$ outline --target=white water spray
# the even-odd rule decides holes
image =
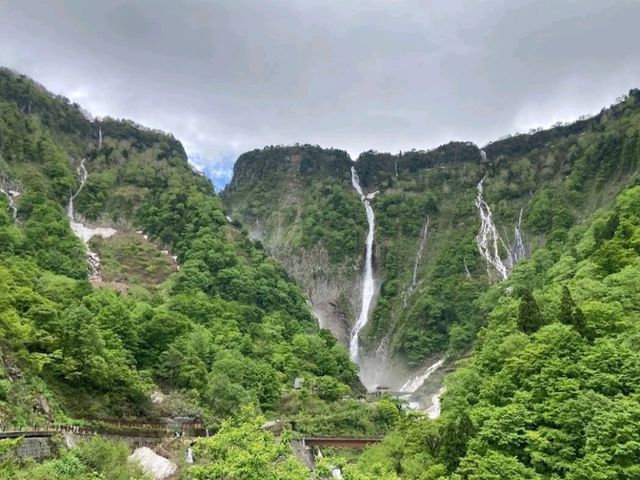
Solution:
[[[492,267],[499,274],[500,280],[504,280],[508,277],[510,270],[501,259],[499,249],[499,244],[502,245],[505,251],[509,252],[509,249],[501,238],[493,221],[491,209],[483,198],[483,183],[486,177],[483,177],[477,185],[478,194],[475,203],[481,218],[481,223],[480,230],[476,238],[476,242],[480,253],[487,265],[487,271],[490,276]]]
[[[100,150],[102,146],[103,137],[102,134],[101,125],[99,125],[98,136],[98,141],[97,150]]]
[[[419,265],[423,255],[426,244],[428,234],[429,222],[430,220],[428,216],[426,222],[421,231],[421,234],[419,247],[416,253],[416,258],[415,258],[411,284],[405,293],[403,300],[403,307],[406,308],[408,303],[409,298],[415,289],[417,285],[417,276]]]
[[[362,302],[359,316],[351,331],[350,346],[350,356],[353,361],[357,363],[359,356],[359,333],[365,326],[368,320],[369,312],[374,293],[374,284],[372,258],[373,256],[373,246],[375,227],[375,217],[370,202],[375,196],[377,192],[368,195],[364,195],[357,173],[352,165],[351,170],[353,187],[359,194],[364,205],[368,222],[368,232],[366,240],[365,269],[364,267],[362,290]]]
[[[401,392],[409,393],[413,393],[420,388],[425,381],[436,371],[444,364],[444,357],[427,368],[422,372],[411,378],[404,383],[400,388]]]
[[[442,386],[436,394],[432,395],[432,403],[430,407],[426,410],[427,416],[431,419],[435,419],[439,417],[441,412],[441,398],[445,391],[446,391],[446,387]]]

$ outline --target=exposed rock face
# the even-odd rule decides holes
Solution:
[[[155,453],[154,451],[147,447],[142,447],[135,450],[133,454],[129,457],[130,461],[135,461],[140,464],[145,473],[152,475],[155,480],[165,480],[177,472],[177,465],[171,461]]]
[[[354,322],[360,306],[360,288],[362,255],[364,251],[339,261],[332,261],[329,248],[322,242],[311,244],[305,239],[303,224],[309,221],[305,207],[317,201],[317,197],[309,198],[310,189],[319,189],[319,185],[329,185],[341,189],[357,203],[357,215],[365,216],[356,193],[351,185],[351,160],[347,152],[306,145],[294,147],[271,147],[246,153],[240,156],[234,167],[234,178],[222,195],[229,210],[231,221],[239,220],[250,229],[250,237],[261,242],[268,253],[279,261],[305,292],[321,326],[330,330],[346,347],[349,343],[351,326]],[[353,231],[354,237],[361,236],[363,247],[366,228],[364,222],[361,231]]]

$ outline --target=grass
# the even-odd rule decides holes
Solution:
[[[137,285],[152,290],[166,280],[170,274],[177,270],[177,265],[170,257],[141,235],[136,233],[119,233],[107,239],[95,237],[90,242],[91,249],[100,256],[102,267],[102,276],[105,283],[113,282],[122,283],[130,286]]]

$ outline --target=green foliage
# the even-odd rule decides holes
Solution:
[[[31,460],[21,461],[14,457],[5,457],[4,462],[0,463],[0,478],[10,480],[88,480],[147,480],[151,478],[144,474],[136,464],[128,461],[129,449],[126,444],[114,442],[96,437],[89,440],[81,440],[74,449],[63,450],[58,458],[38,463]]]
[[[180,143],[171,136],[125,121],[102,119],[99,125],[84,118],[79,108],[51,95],[29,80],[2,69],[0,79],[0,179],[21,186],[16,223],[4,210],[0,215],[0,347],[4,363],[15,365],[30,395],[16,401],[22,386],[0,390],[0,418],[5,421],[42,423],[60,418],[64,413],[81,416],[134,416],[194,412],[212,422],[237,412],[244,403],[256,403],[264,412],[273,412],[298,375],[322,386],[323,403],[350,394],[358,373],[342,347],[327,333],[320,332],[300,290],[289,280],[284,270],[253,244],[242,231],[228,223],[210,182],[192,170]],[[117,290],[94,289],[88,281],[85,246],[73,235],[64,209],[78,185],[76,166],[83,157],[90,176],[74,202],[77,215],[100,224],[115,225],[126,231],[108,239],[93,238],[91,245],[103,261],[103,285]],[[47,414],[32,406],[31,385],[42,381],[44,398],[58,407]],[[152,390],[170,392],[168,406],[154,407],[149,399]],[[300,159],[300,171],[309,172],[324,166],[312,154]],[[342,209],[343,192],[338,189],[326,198],[338,209]],[[181,264],[180,272],[159,249],[171,250]],[[103,132],[102,148],[94,148],[98,126]],[[336,166],[347,154],[335,151]],[[338,214],[320,221],[336,224]],[[134,230],[143,230],[150,240],[146,241]]]
[[[530,290],[525,289],[521,295],[517,323],[520,330],[527,334],[531,334],[534,333],[542,327],[544,323],[544,320],[542,314],[538,305]]]
[[[107,239],[100,237],[94,237],[90,243],[90,249],[100,256],[102,279],[106,282],[117,282],[129,285],[140,285],[152,290],[167,279],[176,269],[172,261],[167,255],[163,255],[152,243],[146,240],[140,235],[132,233],[117,234]]]
[[[541,313],[547,324],[525,339],[516,334],[513,309],[504,307],[515,302],[508,300],[494,310],[493,318],[480,337],[476,353],[470,364],[452,376],[443,408],[450,413],[467,412],[477,426],[477,432],[469,443],[469,451],[455,472],[462,478],[565,478],[632,478],[637,472],[634,432],[640,427],[640,417],[636,417],[638,406],[639,377],[635,373],[640,357],[632,345],[638,337],[637,315],[640,309],[635,293],[636,281],[630,279],[640,274],[639,250],[634,251],[635,261],[628,265],[616,267],[612,273],[598,268],[594,261],[603,249],[619,250],[629,248],[625,242],[640,231],[639,210],[622,205],[635,205],[640,197],[640,187],[625,190],[618,198],[614,209],[618,218],[612,222],[610,213],[604,212],[595,219],[592,227],[574,238],[577,246],[567,245],[564,255],[577,254],[576,263],[560,260],[555,266],[539,273],[544,280],[536,290]],[[511,282],[514,289],[526,289],[525,277],[514,276]],[[625,308],[611,308],[620,302]],[[561,270],[572,269],[568,275]]]
[[[308,470],[296,460],[288,444],[289,436],[285,433],[277,440],[267,431],[261,428],[265,418],[258,416],[250,408],[245,408],[238,417],[224,421],[218,433],[211,438],[198,440],[194,447],[194,455],[198,464],[187,469],[184,478],[199,479],[223,478],[233,480],[302,480],[308,477]]]

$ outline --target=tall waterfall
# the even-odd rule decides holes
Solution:
[[[101,126],[99,123],[98,138],[97,150],[100,150],[102,146],[102,142],[103,138],[102,133]]]
[[[355,167],[351,166],[352,185],[359,194],[364,205],[368,222],[368,232],[366,240],[366,245],[365,266],[363,275],[362,290],[362,302],[359,316],[351,331],[350,346],[350,355],[352,360],[357,362],[359,357],[359,333],[365,326],[368,320],[370,307],[374,294],[373,264],[372,260],[373,254],[373,246],[375,226],[375,218],[373,209],[370,202],[374,197],[377,192],[367,195],[363,193]]]
[[[505,251],[510,252],[508,248],[499,234],[493,221],[491,209],[483,198],[483,183],[486,177],[483,177],[477,185],[477,197],[475,203],[481,218],[481,223],[480,230],[476,238],[476,242],[480,253],[487,265],[487,272],[491,276],[491,268],[495,269],[501,278],[499,280],[504,280],[508,277],[510,270],[500,257],[499,245],[502,245]]]

